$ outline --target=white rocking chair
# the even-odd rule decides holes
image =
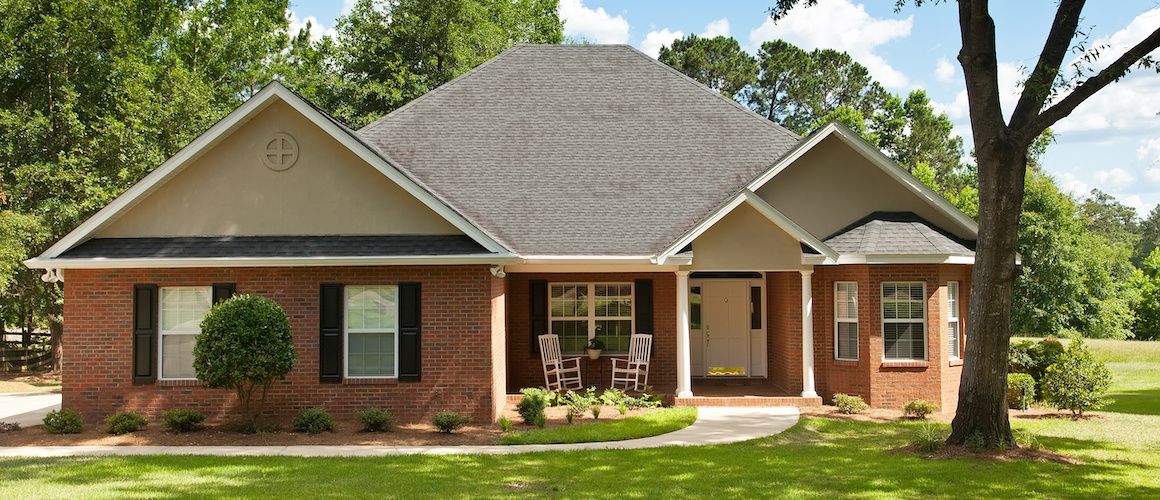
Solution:
[[[629,352],[627,358],[612,358],[612,380],[611,387],[619,389],[641,391],[648,385],[648,372],[651,353],[652,335],[636,333],[631,335]]]
[[[552,334],[538,335],[538,337],[545,378],[545,387],[552,391],[560,391],[568,389],[582,389],[580,357],[562,358],[558,335]]]

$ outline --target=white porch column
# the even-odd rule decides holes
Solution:
[[[803,386],[802,397],[817,397],[815,386],[813,332],[812,297],[812,270],[801,270],[802,280],[802,366]]]
[[[676,397],[689,397],[693,395],[691,389],[691,364],[689,310],[689,286],[688,281],[689,271],[675,271],[677,284],[676,283],[677,351],[677,378]]]

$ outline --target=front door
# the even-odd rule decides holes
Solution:
[[[707,376],[749,376],[749,343],[750,331],[749,316],[750,298],[748,281],[707,280],[702,285],[702,311],[703,335],[705,343],[705,367]]]

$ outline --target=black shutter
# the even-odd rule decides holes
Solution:
[[[218,283],[212,285],[212,303],[215,304],[228,299],[234,295],[236,291],[236,284],[232,283]]]
[[[539,352],[538,335],[548,334],[548,286],[546,280],[529,280],[530,314],[529,332],[530,334],[530,352],[534,354]]]
[[[654,334],[653,308],[653,280],[649,279],[636,279],[634,285],[635,315],[635,333]]]
[[[133,356],[132,366],[133,374],[133,384],[150,384],[156,380],[157,360],[158,298],[158,287],[154,284],[139,284],[134,286],[133,297],[134,302],[133,325],[133,338],[132,342]]]
[[[320,304],[319,375],[321,383],[340,383],[343,378],[343,284],[322,284],[320,288]]]
[[[420,381],[421,374],[421,283],[400,283],[399,288],[399,314],[398,318],[400,335],[399,342],[399,372],[398,376],[400,381]]]

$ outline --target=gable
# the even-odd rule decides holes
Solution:
[[[458,228],[386,176],[282,99],[276,99],[197,157],[95,233],[97,238],[297,235],[463,235]],[[274,134],[286,134],[297,143],[298,157],[291,167],[280,172],[267,167],[261,159]]]
[[[784,230],[748,203],[743,202],[693,240],[693,269],[710,271],[789,270],[801,268],[802,247],[798,239]]]
[[[820,238],[827,237],[874,212],[911,212],[963,239],[972,240],[976,237],[948,212],[921,196],[913,189],[889,174],[834,133],[827,136],[756,190],[757,195],[809,232]]]

